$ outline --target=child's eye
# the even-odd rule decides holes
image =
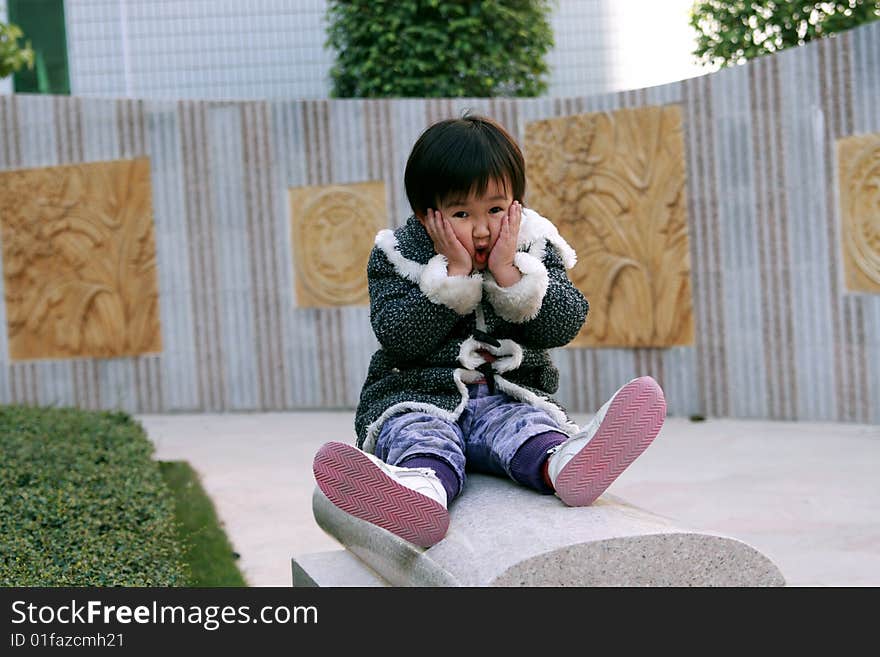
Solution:
[[[453,217],[458,218],[465,218],[468,216],[467,212],[463,211],[458,211],[453,214]]]
[[[499,213],[503,213],[504,209],[500,207],[496,206],[490,210],[490,213],[496,214]]]

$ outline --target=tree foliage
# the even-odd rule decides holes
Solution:
[[[805,0],[697,0],[692,7],[690,23],[697,33],[697,47],[693,53],[701,64],[728,66],[843,31],[880,18],[880,1],[858,0],[846,0],[831,2],[820,2]]]
[[[331,71],[334,97],[454,97],[537,96],[545,91],[548,68],[543,58],[553,45],[553,36],[549,21],[552,0],[488,0],[484,1],[402,0],[328,0],[328,46],[336,50],[336,62]]]
[[[17,25],[0,22],[0,79],[5,78],[24,67],[33,68],[34,54],[29,42],[22,45],[18,42],[23,36],[22,30]]]

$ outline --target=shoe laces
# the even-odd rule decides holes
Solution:
[[[406,476],[410,476],[413,474],[420,474],[431,478],[438,479],[435,472],[432,468],[426,467],[417,467],[415,468],[407,468],[400,473],[401,475]]]

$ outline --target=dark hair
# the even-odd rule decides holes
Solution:
[[[521,150],[509,133],[496,122],[484,116],[467,115],[460,118],[440,121],[427,128],[414,144],[406,165],[404,180],[407,196],[414,214],[423,216],[429,207],[436,208],[439,203],[455,195],[484,194],[490,180],[496,179],[505,185],[505,191],[512,192],[513,199],[522,201],[525,189],[525,163]]]

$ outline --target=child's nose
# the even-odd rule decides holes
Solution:
[[[476,222],[474,226],[474,237],[486,237],[490,235],[489,218],[482,218]]]

